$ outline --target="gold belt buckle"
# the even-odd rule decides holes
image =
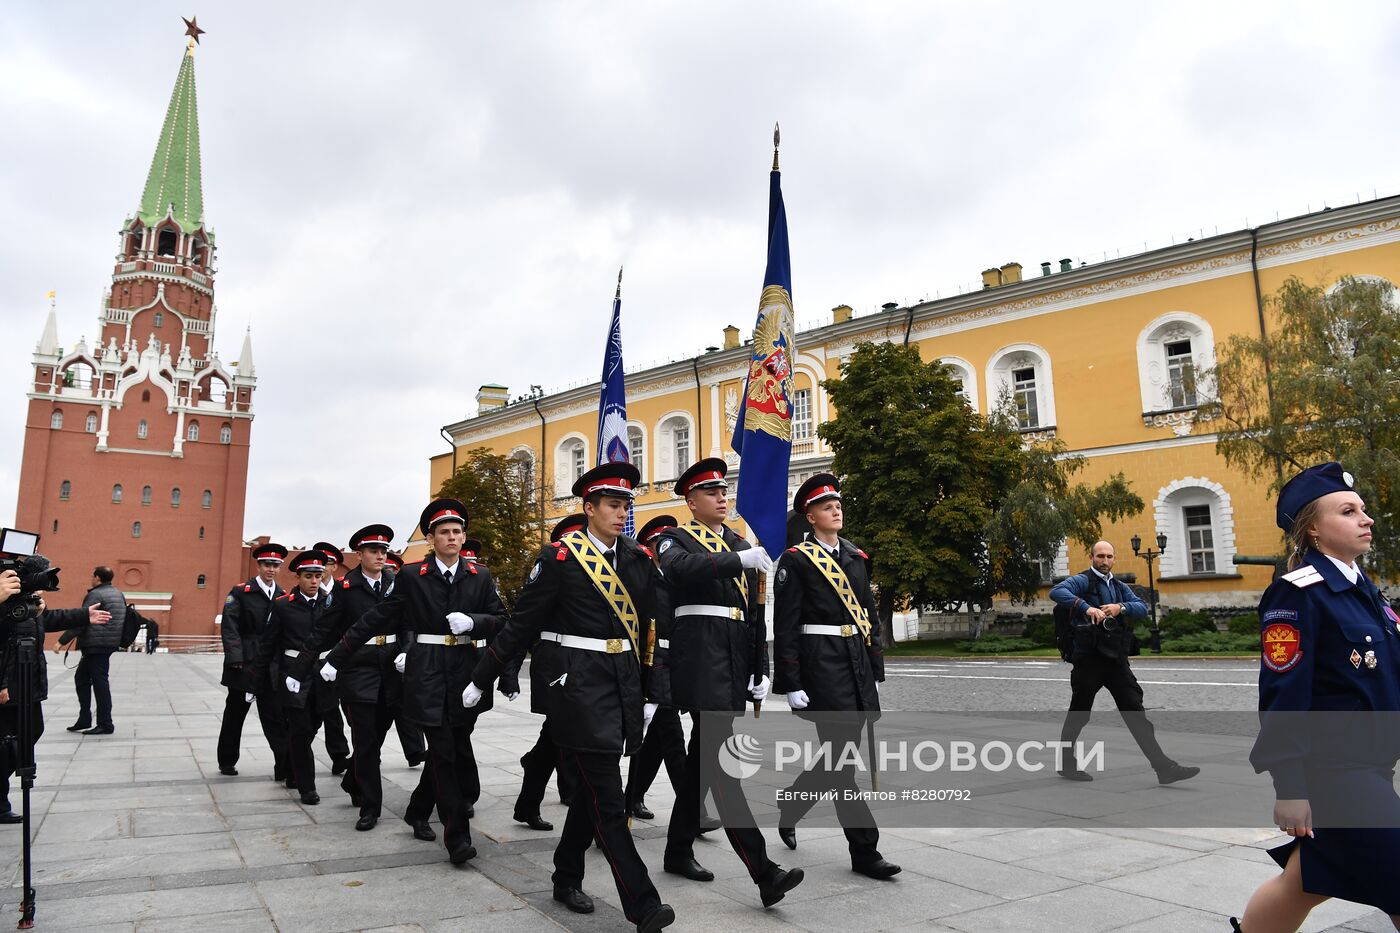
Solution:
[[[623,643],[621,639],[615,638],[611,638],[606,640],[606,652],[609,654],[618,654],[624,651]]]
[[[743,613],[741,609],[737,607],[730,607],[730,619],[736,621],[743,621]]]
[[[385,636],[374,636],[372,640],[373,644],[377,646],[382,646],[386,644],[386,640]]]
[[[444,636],[444,646],[454,646],[458,644],[457,636],[453,634],[449,633]]]
[[[853,627],[848,624],[841,626],[841,633],[842,637],[850,637],[853,633]]]

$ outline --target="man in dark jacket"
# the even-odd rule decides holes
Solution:
[[[334,690],[328,689],[319,692],[316,714],[321,729],[326,750],[332,760],[332,775],[340,775],[348,771],[350,756],[350,745],[345,733],[344,723]],[[322,540],[312,547],[323,552],[327,561],[321,584],[322,592],[328,594],[339,582],[337,575],[343,563],[343,554],[339,546]]]
[[[228,690],[217,746],[217,763],[221,775],[238,775],[236,766],[240,756],[241,734],[248,710],[256,697],[261,728],[274,757],[274,781],[287,781],[285,724],[270,678],[255,668],[260,640],[268,622],[273,601],[284,593],[276,581],[277,574],[288,553],[284,545],[269,543],[255,547],[252,556],[259,570],[254,577],[233,587],[226,597],[220,626],[224,655],[221,683]]]
[[[884,664],[865,552],[839,534],[844,524],[839,483],[831,473],[818,473],[804,482],[795,495],[793,508],[808,521],[812,538],[795,544],[783,554],[777,569],[774,610],[775,686],[798,716],[815,722],[818,738],[843,765],[804,771],[789,789],[796,804],[780,806],[779,835],[789,848],[796,848],[796,822],[824,792],[834,792],[835,808],[847,839],[853,871],[881,880],[900,873],[901,867],[884,860],[877,848],[879,834],[867,803],[856,794],[855,767],[843,750],[860,747],[864,726],[880,717],[878,684],[884,677]]]
[[[1194,777],[1201,769],[1178,764],[1164,753],[1144,712],[1143,691],[1130,667],[1128,636],[1134,621],[1145,617],[1148,609],[1141,599],[1111,573],[1116,557],[1112,543],[1099,540],[1091,550],[1092,568],[1058,582],[1049,592],[1050,599],[1069,610],[1075,636],[1071,678],[1072,698],[1060,740],[1068,744],[1070,760],[1057,772],[1066,780],[1091,781],[1093,777],[1079,767],[1073,747],[1088,720],[1098,691],[1107,687],[1130,732],[1158,775],[1159,783],[1166,784]]]
[[[74,682],[80,708],[77,721],[66,731],[95,735],[113,734],[114,730],[109,676],[111,655],[120,648],[126,609],[126,598],[113,584],[114,574],[110,567],[100,566],[94,569],[89,590],[82,606],[96,605],[112,615],[112,624],[94,627],[86,626],[63,635],[59,644],[64,644],[76,637],[81,659],[75,671]],[[97,711],[95,726],[92,717],[92,699],[95,692]]]
[[[767,643],[757,574],[773,565],[763,548],[755,548],[722,523],[728,515],[727,463],[719,458],[706,458],[688,468],[674,486],[675,495],[684,497],[693,520],[662,532],[656,550],[669,595],[672,621],[668,659],[674,705],[691,713],[693,724],[683,786],[679,788],[668,831],[663,870],[697,881],[711,881],[715,876],[696,861],[692,847],[699,832],[701,761],[714,762],[724,741],[732,736],[734,718],[743,714],[750,702],[761,703],[769,690]],[[802,869],[784,870],[769,858],[738,780],[718,768],[711,768],[712,788],[726,836],[756,884],[765,907],[777,902],[803,879]]]
[[[78,609],[41,609],[39,617],[10,625],[4,642],[0,644],[0,738],[19,735],[20,719],[27,712],[19,707],[19,660],[16,640],[27,635],[36,639],[35,662],[30,675],[30,702],[28,712],[32,726],[32,743],[36,745],[43,732],[44,726],[41,704],[48,696],[47,664],[42,645],[43,633],[63,631],[91,626],[106,627],[113,621],[110,614],[95,602]],[[23,816],[13,810],[9,799],[10,779],[19,766],[17,743],[0,741],[0,824],[19,824]],[[18,595],[19,581],[13,570],[0,574],[0,605]]]
[[[554,857],[553,898],[577,913],[592,913],[594,902],[582,889],[587,848],[595,838],[610,865],[624,914],[642,933],[653,933],[675,921],[674,910],[661,901],[627,827],[619,758],[639,748],[644,727],[644,689],[640,654],[652,612],[657,572],[646,549],[621,534],[640,474],[628,463],[605,463],[584,474],[573,486],[572,493],[583,500],[588,526],[583,533],[568,534],[544,549],[532,569],[511,622],[479,662],[461,699],[468,708],[490,697],[491,686],[504,667],[538,639],[556,644],[552,673],[559,672],[548,686],[548,718],[563,770],[572,772],[576,781],[574,796]]]
[[[320,676],[333,681],[355,652],[373,636],[395,634],[408,651],[404,657],[403,708],[407,720],[423,728],[428,742],[429,766],[451,863],[462,864],[476,855],[469,824],[480,791],[471,737],[478,715],[491,705],[489,696],[482,710],[464,709],[459,699],[484,646],[506,622],[506,612],[489,571],[460,557],[468,519],[467,509],[458,499],[442,498],[429,503],[420,517],[420,529],[434,549],[425,560],[407,564],[396,577],[393,593],[353,625],[332,650]],[[426,825],[428,814],[409,811],[404,819]]]

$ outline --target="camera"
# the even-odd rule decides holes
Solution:
[[[0,573],[13,570],[20,579],[21,589],[17,596],[0,604],[0,625],[8,626],[36,617],[39,611],[40,593],[57,590],[59,586],[59,568],[51,567],[49,560],[37,552],[39,534],[6,528],[0,530]]]

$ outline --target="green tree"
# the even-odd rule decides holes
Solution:
[[[522,470],[520,463],[482,447],[468,451],[454,474],[440,487],[438,495],[459,498],[467,507],[469,514],[468,536],[478,538],[482,544],[481,559],[490,569],[508,608],[513,606],[540,546],[540,529],[543,518],[540,513],[539,479]]]
[[[1067,537],[1089,545],[1099,536],[1102,517],[1120,518],[1144,507],[1121,474],[1095,487],[1070,482],[1084,461],[1066,455],[1062,442],[1027,446],[1003,407],[988,420],[971,410],[959,393],[960,386],[941,363],[924,361],[916,348],[887,343],[861,343],[842,367],[840,377],[823,383],[838,414],[818,431],[834,450],[833,472],[843,477],[843,498],[850,537],[862,542],[875,556],[872,579],[877,591],[883,634],[889,639],[892,611],[899,604],[949,609],[966,604],[970,610],[987,609],[997,593],[1028,600],[1040,586],[1039,559],[1051,559]]]
[[[1273,484],[1273,489],[1303,468],[1336,459],[1356,476],[1357,488],[1377,522],[1370,566],[1384,577],[1393,578],[1400,569],[1400,529],[1396,522],[1400,496],[1400,315],[1390,283],[1345,277],[1329,290],[1294,278],[1287,280],[1267,302],[1275,320],[1267,337],[1232,336],[1217,349],[1217,365],[1206,374],[1216,397],[1207,409],[1223,422],[1215,446],[1226,462]]]

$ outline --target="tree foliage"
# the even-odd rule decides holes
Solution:
[[[1400,571],[1400,531],[1396,522],[1400,492],[1400,320],[1393,288],[1388,282],[1343,278],[1331,290],[1308,285],[1294,276],[1267,300],[1275,321],[1267,337],[1232,336],[1218,348],[1216,366],[1208,375],[1215,388],[1211,411],[1223,421],[1215,447],[1227,462],[1254,476],[1271,480],[1274,490],[1301,469],[1334,459],[1356,476],[1358,490],[1377,522],[1370,565],[1388,578]]]
[[[468,537],[478,538],[482,542],[481,559],[490,569],[507,607],[512,607],[539,549],[541,521],[539,487],[524,471],[519,463],[483,447],[469,451],[454,473],[442,486],[438,494],[460,499],[469,511]]]
[[[838,414],[818,430],[835,452],[832,470],[841,477],[848,533],[875,554],[872,579],[879,593],[880,612],[887,636],[892,609],[900,603],[949,609],[965,604],[972,608],[989,608],[994,594],[1029,599],[1040,586],[1039,559],[1052,559],[1066,537],[1089,544],[1099,535],[1102,517],[1118,518],[1141,510],[1143,504],[1120,475],[1094,488],[1070,483],[1083,460],[1066,457],[1062,443],[1026,446],[1012,419],[1002,412],[984,420],[959,395],[960,386],[940,362],[924,362],[916,348],[887,343],[861,343],[842,367],[840,377],[823,383]]]

